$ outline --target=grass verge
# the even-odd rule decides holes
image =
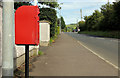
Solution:
[[[81,31],[77,33],[81,34],[85,34],[88,35],[101,37],[114,38],[120,39],[120,35],[119,31],[104,31],[106,32],[100,31],[82,31],[81,33]]]
[[[38,51],[38,55],[43,55],[45,54],[41,51]]]
[[[50,38],[50,43],[49,41],[50,44],[55,43],[55,39],[56,40],[58,36],[57,35],[55,36]]]

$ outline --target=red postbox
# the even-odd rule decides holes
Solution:
[[[38,14],[40,13],[39,10],[38,6],[22,6],[18,8],[15,13],[15,44],[20,45],[18,44],[23,45],[28,45],[26,44],[31,45],[38,45],[39,43],[39,19]]]

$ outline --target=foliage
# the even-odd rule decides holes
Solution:
[[[99,30],[99,26],[98,26],[100,22],[102,19],[102,13],[101,13],[97,10],[95,10],[93,14],[91,16],[87,16],[83,19],[85,19],[85,24],[83,28],[85,31],[85,29],[89,31],[95,30],[93,31],[98,30]]]
[[[59,6],[58,2],[37,2],[40,4],[46,5],[50,7],[51,8],[59,8]],[[29,2],[15,2],[14,5],[14,9],[16,9],[21,6],[26,5],[31,5],[31,3]]]
[[[57,22],[56,10],[55,9],[47,8],[40,8],[40,16],[39,14],[40,20],[47,20],[51,22],[50,27],[50,32],[51,30],[50,35],[51,37],[55,36],[55,34],[57,25],[56,21]]]
[[[84,31],[86,29],[85,22],[84,21],[80,21],[79,24],[80,31]]]
[[[58,8],[59,6],[58,2],[38,2],[41,4],[46,5],[51,7],[49,8]]]
[[[102,23],[100,29],[104,31],[114,30],[113,29],[114,24],[113,17],[114,19],[113,14],[113,5],[108,3],[108,4],[102,6],[101,9],[101,13],[102,13],[104,17],[102,21],[100,22]]]
[[[101,31],[90,31],[92,32],[86,31],[81,31],[83,32],[79,32],[79,34],[86,34],[92,36],[103,37],[116,38],[120,39],[120,33],[117,31],[103,31],[105,32]]]
[[[51,37],[49,43],[51,44],[52,43],[52,39]]]
[[[56,30],[56,35],[59,35],[60,31],[60,27],[59,26],[56,28],[57,32]]]
[[[51,37],[49,42],[50,44],[54,43],[57,38],[57,36],[53,36],[55,37]]]
[[[70,25],[66,25],[67,31],[68,32],[73,32],[71,31],[77,27],[77,24],[68,24]]]
[[[113,8],[114,11],[113,16],[114,18],[113,19],[115,23],[114,24],[114,29],[119,31],[120,29],[120,1],[116,3],[115,2],[113,6],[114,10]]]
[[[82,23],[82,21],[79,22],[79,26],[80,30],[84,31],[86,32],[83,32],[83,33],[95,35],[109,37],[120,38],[120,34],[118,32],[120,29],[120,0],[119,2],[115,2],[112,4],[108,3],[104,5],[102,5],[100,9],[101,9],[101,11],[95,10],[93,14],[89,16],[86,16],[84,17],[85,23]],[[81,33],[82,33],[82,32],[78,32]]]
[[[15,2],[14,5],[14,9],[16,9],[21,6],[26,5],[32,5],[28,2]]]
[[[38,51],[38,55],[43,55],[44,53],[42,51]]]
[[[66,26],[65,22],[63,17],[57,19],[57,23],[60,27],[60,20],[61,22],[61,30],[65,32],[66,32],[67,29]]]
[[[66,27],[65,22],[63,17],[61,17],[61,29],[64,29]]]
[[[90,31],[116,31],[120,30],[120,21],[119,23],[120,19],[120,9],[119,11],[120,7],[120,2],[112,4],[110,4],[108,3],[104,5],[102,5],[100,9],[101,9],[101,11],[95,10],[93,14],[89,16],[85,16],[84,18],[85,22],[85,25],[83,26],[80,25],[81,24],[83,23],[79,22],[79,25],[81,29],[82,30],[83,30],[87,31],[85,30]]]

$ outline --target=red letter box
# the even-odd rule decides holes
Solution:
[[[15,44],[19,44],[24,45],[28,44],[31,45],[38,45],[39,43],[39,20],[38,13],[39,15],[39,10],[38,6],[22,6],[18,8],[15,13]]]

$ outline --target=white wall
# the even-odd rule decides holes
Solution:
[[[16,52],[14,56],[14,58],[19,57],[24,54],[25,54],[25,46],[23,45],[15,45],[15,52]],[[33,49],[34,48],[38,48],[38,46],[31,46],[30,44],[29,49],[29,51]]]
[[[50,27],[49,23],[40,23],[40,41],[49,41],[50,39]]]

